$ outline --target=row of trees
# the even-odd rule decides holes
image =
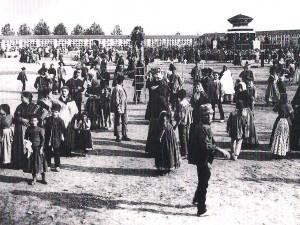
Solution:
[[[48,35],[51,33],[49,27],[45,21],[41,20],[34,26],[33,30],[25,23],[21,25],[20,26],[18,30],[17,35]],[[77,24],[73,29],[71,33],[73,35],[105,35],[105,34],[100,25],[94,22],[89,28],[84,29],[81,25]],[[53,32],[54,35],[68,35],[67,29],[63,23],[59,23],[58,25],[54,27]],[[15,32],[9,23],[4,25],[1,29],[1,33],[6,36],[11,35],[15,35]],[[122,31],[119,25],[116,25],[111,33],[111,35],[122,35]]]

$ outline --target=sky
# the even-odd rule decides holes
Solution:
[[[116,24],[119,24],[124,34],[129,34],[135,25],[141,25],[144,29],[145,35],[168,34],[172,35],[176,33],[197,35],[198,34],[218,32],[225,32],[232,26],[226,19],[241,13],[255,19],[248,25],[258,31],[265,30],[294,29],[300,29],[300,23],[298,22],[300,1],[296,0],[274,1],[276,0],[249,0],[247,1],[237,0],[170,0],[69,0],[0,0],[0,27],[9,22],[16,32],[20,24],[27,23],[32,29],[41,18],[47,23],[52,31],[55,25],[63,21],[70,34],[75,25],[79,24],[86,28],[90,26],[94,22],[99,23],[106,34],[110,34]]]

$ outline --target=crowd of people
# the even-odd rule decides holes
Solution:
[[[128,67],[124,69],[125,63],[122,55],[115,54],[115,60],[112,59],[112,52],[96,47],[92,52],[87,49],[82,51],[79,63],[74,67],[72,79],[67,79],[66,65],[60,57],[57,69],[52,62],[49,68],[43,62],[33,86],[38,92],[37,100],[33,102],[33,94],[26,90],[26,67],[22,68],[17,78],[22,84],[21,103],[12,114],[8,104],[0,104],[0,164],[5,164],[32,174],[32,186],[36,183],[38,173],[42,175],[42,183],[47,184],[46,174],[51,168],[51,158],[54,157],[54,171],[59,172],[61,163],[60,157],[77,153],[84,155],[93,150],[92,131],[98,129],[106,130],[113,129],[116,142],[131,141],[127,128],[128,116],[128,96],[123,84],[125,78],[131,79],[135,88],[133,101],[141,102],[141,91],[144,86],[149,90],[149,99],[145,113],[145,119],[149,121],[149,127],[145,151],[148,156],[155,158],[155,166],[159,174],[163,175],[181,166],[181,161],[187,159],[188,162],[197,166],[198,184],[193,201],[198,206],[198,216],[206,212],[206,195],[211,172],[211,167],[215,154],[219,152],[229,159],[238,160],[242,147],[255,148],[259,145],[255,122],[254,110],[256,93],[255,77],[250,64],[246,63],[237,80],[233,80],[230,70],[225,65],[222,71],[215,71],[211,68],[201,68],[197,59],[190,75],[193,85],[193,92],[189,98],[184,87],[185,80],[177,73],[175,64],[171,63],[167,72],[159,68],[153,68],[145,74],[145,64],[130,50],[127,55]],[[300,132],[297,125],[300,120],[300,86],[292,102],[292,107],[288,103],[285,84],[286,79],[293,79],[295,83],[299,82],[299,68],[295,64],[296,59],[289,49],[286,53],[278,50],[271,60],[270,75],[265,99],[267,104],[272,105],[278,116],[274,123],[270,141],[270,149],[275,158],[284,158],[290,149],[299,151]],[[216,146],[212,131],[210,126],[212,122],[225,122],[225,114],[222,104],[233,104],[237,107],[228,116],[226,131],[231,139],[231,150],[227,151]],[[114,62],[116,67],[112,80],[108,69],[108,62]],[[24,50],[22,62],[29,62]],[[216,119],[216,105],[221,118]],[[178,131],[178,142],[175,132]],[[139,75],[138,81],[134,75]]]

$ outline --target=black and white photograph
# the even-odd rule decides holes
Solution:
[[[0,0],[0,225],[246,225],[300,225],[300,24],[298,20],[300,3],[296,0],[277,1],[265,0],[242,1],[238,0],[201,1],[197,0],[109,0]]]

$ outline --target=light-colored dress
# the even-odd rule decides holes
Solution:
[[[13,129],[11,128],[4,128],[6,129],[1,129],[0,133],[0,164],[7,164],[11,163],[11,155],[13,136]]]
[[[300,80],[300,68],[297,67],[294,74],[294,78],[293,79],[295,80],[293,80],[295,84],[299,84]]]
[[[224,94],[227,95],[231,95],[235,93],[234,86],[234,84],[230,70],[226,70],[228,71],[224,71],[223,75],[220,80],[223,87]]]
[[[289,121],[285,118],[280,118],[277,124],[275,123],[276,128],[275,129],[273,140],[271,146],[271,152],[275,155],[282,156],[286,156],[286,154],[289,150],[290,130],[288,122]]]

